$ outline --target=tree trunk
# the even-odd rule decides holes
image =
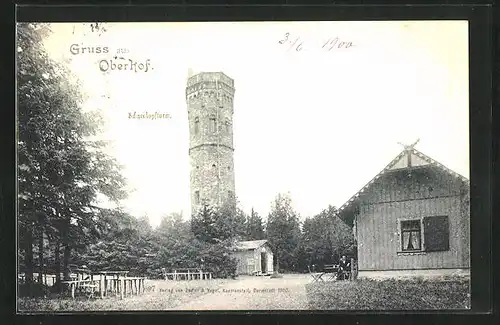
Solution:
[[[276,273],[279,273],[279,256],[277,251],[276,254]]]
[[[24,259],[26,269],[25,274],[25,279],[26,283],[32,283],[33,281],[33,242],[32,223],[28,223],[26,231],[24,241],[25,239],[25,257],[24,255],[25,261]]]
[[[24,253],[25,275],[25,282],[26,292],[22,295],[32,296],[33,292],[33,222],[28,222],[26,226],[24,240],[24,247],[25,255]]]
[[[63,257],[63,274],[64,280],[70,280],[70,274],[69,265],[71,249],[69,239],[70,226],[70,222],[69,220],[65,220],[62,227],[63,241],[64,250]]]
[[[43,284],[44,265],[44,220],[45,222],[43,215],[40,215],[38,219],[39,224],[39,228],[38,255],[39,263],[38,278],[38,282],[42,284]]]
[[[69,245],[70,244],[65,244],[64,247],[63,266],[63,272],[64,280],[70,280],[70,273],[69,264],[71,249]]]
[[[59,290],[61,283],[61,272],[60,253],[60,246],[61,246],[60,242],[60,238],[57,238],[55,244],[54,256],[55,262],[54,260],[55,266],[54,265],[56,280],[56,288]]]

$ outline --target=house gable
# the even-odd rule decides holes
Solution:
[[[251,241],[242,241],[236,242],[234,249],[238,251],[254,250],[261,247],[262,246],[267,244],[267,240],[255,240]]]
[[[459,187],[465,188],[468,193],[470,183],[468,179],[450,169],[433,159],[412,147],[409,148],[406,148],[389,163],[381,172],[376,175],[363,187],[339,208],[339,216],[344,222],[350,226],[354,226],[355,216],[359,213],[360,205],[362,198],[366,198],[366,193],[372,192],[371,187],[377,183],[379,179],[387,174],[395,171],[410,170],[417,170],[428,166],[429,170],[439,171],[450,176],[458,181]]]
[[[395,170],[405,168],[423,166],[428,165],[431,163],[429,161],[424,158],[421,154],[413,150],[411,151],[404,151],[401,155],[400,153],[400,158],[394,161],[391,166],[388,167],[387,170]]]
[[[411,168],[399,169],[394,169],[386,172],[361,193],[358,197],[358,204],[362,205],[373,204],[378,204],[388,202],[395,202],[454,196],[459,195],[468,189],[468,185],[446,173],[434,166],[428,164]]]

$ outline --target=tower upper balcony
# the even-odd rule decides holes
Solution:
[[[196,94],[200,92],[219,89],[231,96],[234,96],[235,89],[234,88],[234,80],[226,75],[222,72],[202,72],[192,76],[188,78],[186,89],[186,97],[187,99],[192,95]]]

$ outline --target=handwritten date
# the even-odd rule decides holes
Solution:
[[[322,49],[329,51],[336,49],[345,49],[355,46],[351,43],[353,42],[348,42],[342,41],[337,37],[333,38],[330,38],[323,44]]]
[[[297,37],[293,42],[289,39],[290,35],[290,33],[286,33],[284,39],[279,41],[279,44],[287,44],[289,45],[288,50],[290,50],[293,48],[298,52],[302,50],[303,41],[298,44],[300,37]]]
[[[322,42],[324,43],[318,45],[318,47],[321,45],[321,50],[328,52],[330,51],[346,49],[356,46],[350,41],[346,41],[342,40],[338,37],[332,37]],[[304,41],[302,41],[300,37],[294,37],[292,40],[288,32],[284,34],[284,38],[277,42],[282,45],[287,45],[288,47],[287,51],[294,50],[298,53],[304,49]]]

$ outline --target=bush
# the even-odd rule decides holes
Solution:
[[[437,279],[411,278],[409,279],[384,279],[376,280],[362,279],[354,281],[337,281],[319,284],[315,283],[306,286],[309,302],[312,309],[327,309],[344,310],[348,309],[367,310],[413,310],[452,309],[465,309],[470,308],[470,294],[469,283],[468,279],[456,278],[444,281]]]
[[[211,272],[215,278],[232,278],[236,276],[237,260],[233,257],[229,248],[229,243],[210,244],[208,243],[200,243],[203,247],[200,253],[200,260],[203,260],[204,271]]]
[[[51,287],[41,283],[35,282],[25,282],[27,283],[18,284],[18,296],[21,297],[45,297],[49,296],[51,291]]]

